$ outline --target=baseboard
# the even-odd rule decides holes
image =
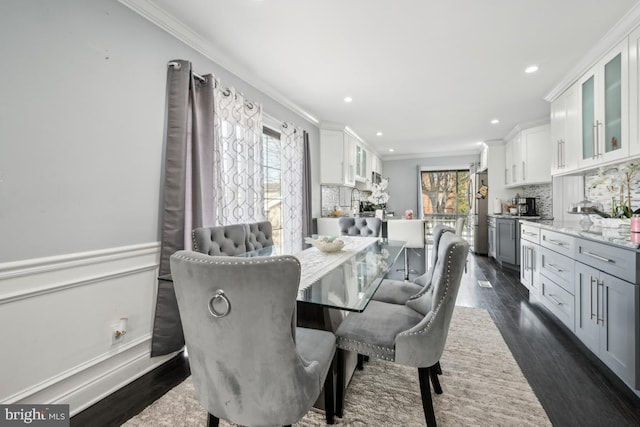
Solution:
[[[0,323],[9,327],[3,328],[3,350],[0,354],[0,403],[68,403],[72,415],[84,409],[170,359],[173,355],[155,358],[150,357],[151,333],[157,286],[157,270],[160,247],[156,241],[144,244],[0,264]],[[127,334],[116,339],[114,332],[121,317],[127,317]]]

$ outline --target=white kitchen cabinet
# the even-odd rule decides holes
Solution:
[[[513,167],[513,145],[514,147],[513,139],[508,139],[505,144],[505,186],[509,186],[509,185],[513,184],[512,165]]]
[[[355,151],[355,180],[363,182],[370,178],[369,175],[369,171],[367,163],[368,161],[367,159],[368,153],[365,147],[360,144],[355,138],[353,138]]]
[[[320,129],[320,178],[321,184],[336,185],[355,186],[355,161],[353,137],[345,132],[340,130]]]
[[[478,172],[482,172],[487,170],[488,168],[488,146],[485,144],[480,154],[480,166],[479,164]]]
[[[522,181],[521,170],[522,155],[521,132],[518,132],[507,141],[505,147],[505,156],[506,172],[505,181],[508,186],[516,186],[520,185]]]
[[[629,154],[634,157],[640,155],[640,26],[629,35],[629,128]]]
[[[507,188],[511,188],[551,182],[551,172],[550,167],[551,157],[550,150],[548,150],[550,135],[550,128],[548,124],[525,129],[519,132],[507,141],[506,150],[506,167]]]
[[[540,290],[540,280],[539,276],[540,270],[540,259],[541,249],[539,245],[540,233],[540,228],[529,223],[520,223],[520,240],[521,244],[520,251],[520,282],[529,289],[530,295],[539,298]]]
[[[373,153],[370,153],[371,165],[371,171],[377,173],[382,174],[382,163],[379,157]]]
[[[521,183],[528,185],[547,183],[551,182],[550,162],[551,158],[550,151],[547,149],[550,136],[550,126],[547,124],[526,129],[521,132],[520,144],[521,144],[520,173]]]
[[[638,386],[636,379],[637,362],[636,358],[637,352],[636,347],[638,342],[636,313],[638,308],[638,286],[620,279],[582,263],[576,263],[575,278],[576,292],[575,323],[575,333],[582,342],[594,353],[615,373],[625,382],[635,388]]]
[[[629,151],[628,95],[629,91],[628,60],[628,39],[625,40],[612,50],[578,81],[579,115],[580,154],[578,163],[580,168],[593,167],[603,163],[628,157]]]
[[[578,145],[579,133],[577,85],[573,85],[551,104],[550,131],[551,153],[551,175],[557,175],[569,173],[577,169],[578,165]]]

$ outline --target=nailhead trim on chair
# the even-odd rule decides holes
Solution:
[[[451,276],[451,266],[453,253],[457,245],[458,244],[454,244],[449,252],[448,256],[447,269],[447,276],[446,280],[445,291],[442,297],[438,302],[435,309],[431,311],[434,313],[428,323],[421,330],[412,332],[403,332],[398,335],[406,336],[422,334],[428,332],[430,327],[435,319],[440,308],[448,292]]]
[[[391,352],[391,353],[395,354],[395,349],[373,345],[345,338],[339,337],[338,336],[336,344],[338,348],[345,350],[357,352],[360,354],[366,355],[393,362],[396,359],[383,356],[376,352],[372,351],[373,352],[362,351],[361,346],[365,346],[370,348],[374,348]],[[346,345],[342,345],[343,341],[360,344],[354,347]]]
[[[292,256],[284,256],[279,258],[273,257],[266,257],[248,258],[243,260],[233,261],[217,261],[213,259],[201,259],[183,255],[177,256],[175,257],[180,259],[208,264],[221,265],[230,265],[261,264],[276,263],[291,260],[295,260],[300,266],[300,261],[296,257]]]

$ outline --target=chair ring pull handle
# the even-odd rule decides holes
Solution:
[[[215,294],[210,298],[208,305],[208,309],[210,313],[214,318],[218,318],[225,317],[229,313],[231,308],[230,303],[223,290],[217,290]],[[219,312],[215,310],[213,306],[217,299],[222,299],[226,306],[224,312]]]

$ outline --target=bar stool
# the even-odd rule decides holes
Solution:
[[[409,281],[409,273],[419,273],[415,270],[411,270],[409,267],[409,262],[408,253],[409,249],[420,249],[424,250],[425,246],[425,235],[424,224],[422,220],[412,220],[401,219],[397,220],[387,220],[387,235],[390,240],[397,240],[406,241],[404,257],[404,279]]]

